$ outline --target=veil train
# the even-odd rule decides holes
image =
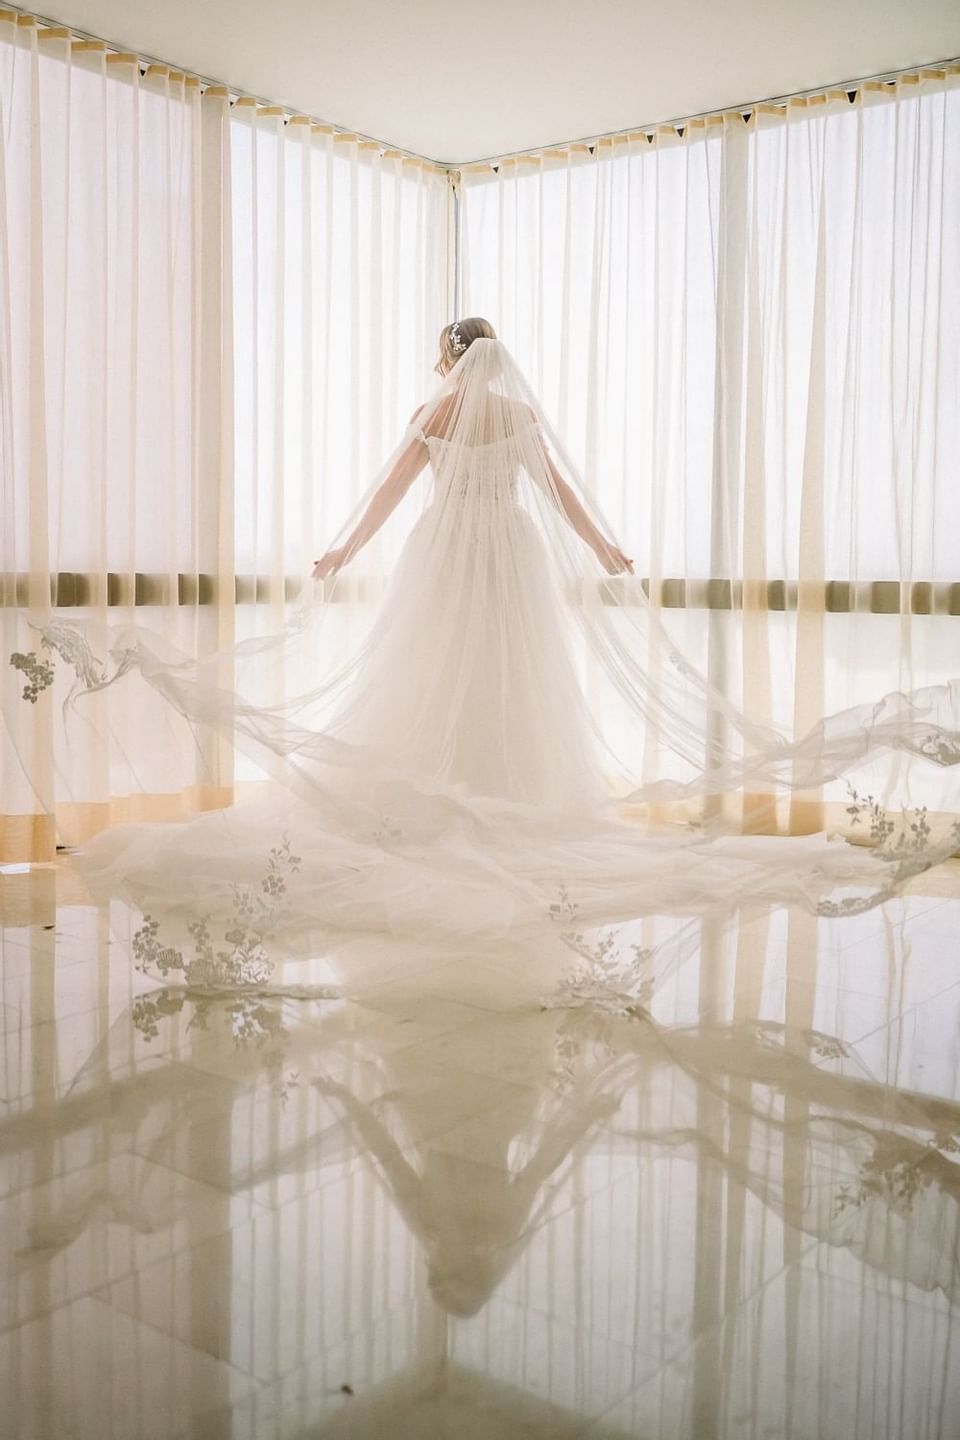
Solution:
[[[198,987],[277,986],[283,959],[334,951],[348,934],[401,936],[427,947],[463,941],[580,945],[595,928],[665,916],[679,957],[691,924],[707,918],[721,925],[743,908],[790,903],[823,915],[850,914],[880,903],[960,847],[960,678],[832,715],[795,739],[752,721],[684,657],[619,550],[525,377],[500,340],[475,339],[418,413],[331,546],[330,573],[276,635],[255,635],[205,655],[172,654],[147,627],[42,619],[29,652],[14,657],[28,684],[58,668],[72,678],[67,703],[50,720],[62,727],[63,786],[82,802],[82,781],[71,767],[71,740],[95,694],[121,683],[141,686],[152,711],[172,711],[188,723],[216,781],[225,743],[253,761],[265,779],[252,799],[181,824],[137,824],[103,831],[74,858],[94,895],[131,901],[143,917],[130,942],[138,965]],[[742,835],[730,819],[730,797],[749,796],[753,830],[772,829],[779,799],[845,777],[858,795],[877,760],[895,752],[904,789],[917,766],[939,776],[937,818],[906,806],[902,824],[858,797],[851,807],[872,831],[872,848],[814,836]],[[668,952],[662,947],[635,962],[649,971]],[[98,723],[111,724],[109,703],[97,707]]]

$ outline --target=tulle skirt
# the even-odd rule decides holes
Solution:
[[[471,793],[560,808],[597,803],[604,796],[597,735],[570,652],[569,629],[542,536],[519,502],[464,508],[464,523],[471,526],[470,542],[459,547],[455,564],[441,564],[437,530],[450,522],[442,505],[428,507],[413,528],[396,567],[383,607],[372,628],[343,704],[326,729],[351,744],[376,749],[401,773],[467,788]]]

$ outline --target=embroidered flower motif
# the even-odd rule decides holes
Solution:
[[[56,622],[40,629],[39,650],[28,654],[15,652],[10,655],[10,664],[26,676],[27,682],[23,692],[23,699],[35,704],[39,694],[53,684],[55,673],[54,661],[39,652],[46,651],[61,658],[74,672],[77,684],[86,689],[100,689],[114,681],[135,663],[135,653],[129,650],[119,651],[115,656],[117,663],[114,673],[108,676],[105,666],[96,656],[82,632],[68,622]]]
[[[930,735],[923,740],[918,747],[921,754],[936,763],[946,766],[960,763],[960,742],[935,735]]]
[[[907,879],[923,873],[954,853],[960,845],[960,821],[956,821],[938,838],[934,839],[925,805],[902,813],[899,825],[873,796],[862,796],[850,786],[851,803],[846,809],[854,827],[866,821],[874,854],[890,866],[888,883],[878,890],[874,887],[865,895],[846,896],[839,900],[822,899],[817,906],[817,914],[830,918],[861,913],[875,906],[880,900],[892,897]]]
[[[560,885],[558,902],[550,906],[550,916],[567,927],[560,937],[580,958],[582,963],[564,974],[555,993],[541,1002],[544,1009],[589,1006],[609,1014],[638,1018],[645,1017],[655,986],[654,977],[643,972],[648,968],[653,952],[637,944],[618,948],[619,932],[617,928],[599,932],[592,943],[581,931],[570,928],[576,922],[578,907],[571,899],[565,887]]]
[[[232,884],[233,913],[223,932],[224,948],[216,948],[210,932],[210,917],[205,914],[187,926],[194,945],[194,954],[188,957],[183,950],[161,944],[158,921],[147,913],[133,937],[132,945],[136,967],[143,972],[165,976],[179,971],[186,987],[200,989],[228,989],[261,986],[268,980],[272,968],[269,954],[264,943],[281,908],[290,875],[299,872],[301,857],[292,854],[288,837],[284,836],[280,845],[270,850],[267,870],[258,887],[245,883]]]
[[[74,671],[78,680],[87,687],[100,686],[106,682],[106,674],[104,666],[94,654],[84,634],[66,622],[58,622],[42,628],[40,644],[46,649],[55,651]]]
[[[23,673],[27,682],[22,692],[22,698],[32,704],[36,703],[41,692],[52,685],[54,678],[54,668],[51,662],[41,657],[35,652],[27,654],[15,652],[10,655],[10,663],[13,668]]]
[[[857,1187],[847,1184],[839,1188],[834,1204],[834,1214],[840,1214],[849,1209],[861,1209],[872,1199],[879,1200],[891,1213],[911,1214],[916,1197],[933,1184],[935,1172],[930,1163],[936,1146],[921,1147],[900,1137],[884,1137],[877,1141],[874,1153],[860,1166]]]

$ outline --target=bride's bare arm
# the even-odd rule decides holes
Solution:
[[[378,531],[400,503],[413,481],[426,465],[428,458],[427,447],[421,439],[414,439],[403,451],[389,473],[373,495],[365,512],[343,545],[329,551],[315,563],[312,574],[314,579],[323,579],[343,568]]]
[[[633,572],[633,560],[605,538],[593,523],[573,490],[560,473],[551,456],[538,425],[536,433],[536,441],[540,456],[551,477],[551,495],[573,529],[593,551],[608,573],[617,574],[626,571]]]

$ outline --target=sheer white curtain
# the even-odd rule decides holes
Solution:
[[[52,717],[74,672],[63,665],[54,685],[44,685],[53,657],[38,647],[30,627],[55,605],[64,618],[131,617],[138,602],[168,641],[185,648],[213,643],[217,608],[181,604],[181,578],[229,573],[233,546],[222,508],[230,486],[229,369],[221,360],[228,324],[222,267],[227,98],[161,66],[143,73],[134,58],[7,14],[0,26],[0,81],[3,179],[0,212],[0,360],[3,402],[3,750],[0,759],[7,858],[48,856],[54,839],[49,817],[60,803],[61,839],[73,839],[131,813],[166,813],[222,800],[229,782],[174,717],[153,713],[136,684],[124,697],[92,696],[75,730],[69,752],[55,742]],[[106,742],[108,708],[115,739]]]
[[[446,246],[447,178],[439,167],[306,121],[284,123],[278,110],[239,100],[232,110],[231,174],[235,334],[237,563],[244,599],[254,600],[253,575],[273,578],[260,586],[257,622],[273,628],[282,615],[284,575],[295,581],[307,576],[323,542],[336,533],[399,438],[413,408],[425,398],[447,299]]]
[[[138,677],[86,700],[67,753],[54,742],[54,717],[80,660],[46,653],[29,627],[53,601],[64,618],[139,619],[187,653],[274,629],[425,391],[451,278],[447,172],[377,145],[199,85],[193,78],[9,14],[0,20],[0,365],[2,369],[3,712],[0,758],[6,856],[50,853],[54,809],[63,840],[133,814],[173,814],[230,797],[235,771],[219,748],[145,702]],[[957,333],[960,326],[960,157],[956,71],[950,69],[778,106],[563,149],[462,171],[463,311],[488,314],[519,358],[685,650],[755,716],[801,731],[825,711],[950,677],[960,651],[960,578],[954,556],[960,501],[950,462],[959,447]],[[871,779],[879,798],[937,803],[936,781],[921,789],[894,763]],[[393,558],[372,545],[354,582],[369,601]],[[820,797],[795,798],[781,821],[794,830],[823,824]],[[660,737],[648,736],[647,776],[661,770]],[[606,706],[601,676],[587,676],[591,695]],[[105,675],[119,662],[95,656]]]
[[[681,135],[671,127],[463,169],[463,313],[485,315],[497,325],[542,394],[575,458],[686,652],[753,715],[801,732],[825,712],[955,676],[960,658],[960,501],[953,458],[959,449],[957,335],[960,331],[960,96],[956,68],[860,87],[853,102],[844,92],[690,122]],[[872,777],[877,796],[937,805],[936,781],[905,785],[895,761]],[[818,829],[825,818],[818,796],[796,797],[781,822],[795,830]],[[651,736],[646,760],[651,779],[660,763],[657,736]]]
[[[179,652],[210,651],[258,628],[273,628],[317,553],[400,433],[426,383],[436,335],[447,315],[446,173],[373,144],[245,102],[161,65],[150,65],[8,12],[0,16],[0,367],[2,374],[2,731],[0,737],[2,857],[35,860],[118,819],[177,814],[227,801],[233,792],[233,763],[217,744],[146,702],[139,676],[84,700],[66,748],[54,719],[82,663],[111,675],[119,658],[54,654],[38,644],[32,624],[48,618],[51,602],[63,619],[145,623]]]

